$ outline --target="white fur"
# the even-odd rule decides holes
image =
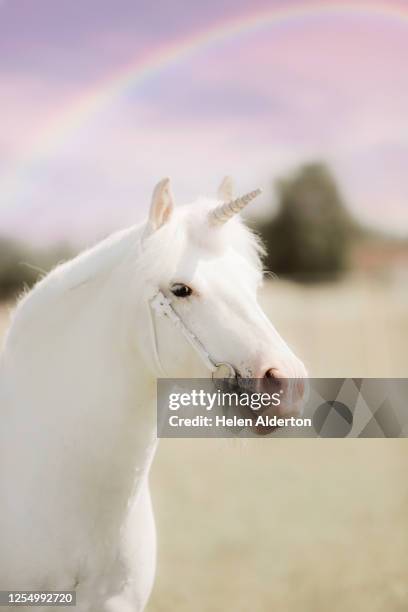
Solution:
[[[162,225],[146,232],[146,226],[134,227],[114,235],[71,261],[56,268],[20,301],[15,310],[0,361],[1,426],[0,431],[0,589],[77,589],[78,612],[133,612],[143,610],[152,588],[155,566],[155,533],[147,477],[156,447],[155,398],[156,372],[152,352],[147,301],[159,288],[168,295],[171,282],[180,281],[193,286],[197,294],[186,300],[175,300],[175,308],[218,360],[232,362],[239,370],[259,377],[269,367],[275,367],[291,376],[304,375],[302,367],[261,311],[255,298],[261,278],[258,240],[236,219],[217,229],[209,228],[205,217],[216,201],[202,200],[192,206],[166,211]],[[184,339],[165,322],[158,321],[159,350],[169,376],[209,376]]]

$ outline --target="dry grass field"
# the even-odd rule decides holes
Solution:
[[[158,528],[158,576],[147,612],[406,612],[408,608],[408,440],[283,440],[262,439],[237,443],[215,440],[162,440],[152,472],[152,488]],[[408,283],[395,285],[369,282],[359,279],[342,284],[308,288],[271,282],[263,293],[262,302],[271,319],[304,360],[313,376],[408,376]],[[0,335],[5,326],[6,313],[0,319]]]

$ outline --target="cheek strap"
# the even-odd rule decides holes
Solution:
[[[211,371],[212,377],[223,378],[233,378],[237,376],[237,372],[233,366],[226,362],[218,362],[214,360],[199,339],[185,324],[173,307],[170,300],[164,296],[163,292],[159,291],[149,302],[151,315],[150,317],[153,337],[153,349],[160,373],[164,375],[164,369],[161,363],[158,344],[157,332],[154,320],[154,313],[158,316],[167,318],[183,335],[190,344],[201,359],[206,367]]]

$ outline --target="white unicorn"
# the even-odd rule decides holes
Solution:
[[[258,192],[232,200],[230,180],[223,180],[217,199],[202,199],[175,210],[169,180],[164,178],[154,190],[148,222],[117,233],[70,261],[57,267],[24,296],[16,308],[0,360],[1,429],[0,434],[0,589],[41,590],[76,590],[79,612],[139,612],[145,608],[155,576],[155,529],[147,479],[157,445],[155,399],[157,377],[207,377],[223,363],[231,375],[301,379],[307,375],[304,368],[272,326],[257,303],[256,294],[262,279],[259,242],[236,215]],[[173,313],[180,325],[173,325],[169,317],[159,316],[162,304]],[[302,383],[296,385],[295,401],[303,395]]]

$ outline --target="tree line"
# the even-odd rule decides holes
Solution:
[[[326,164],[318,162],[303,165],[274,184],[278,202],[277,211],[264,220],[255,224],[255,228],[261,236],[267,249],[265,267],[279,276],[302,282],[313,282],[338,278],[350,267],[350,251],[354,241],[370,235],[352,216],[346,205],[338,185],[332,173]],[[0,237],[0,299],[12,298],[26,287],[30,287],[44,274],[61,261],[67,260],[75,254],[74,250],[65,245],[61,245],[45,250],[33,249],[28,246],[9,239]]]

